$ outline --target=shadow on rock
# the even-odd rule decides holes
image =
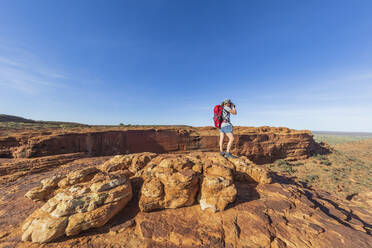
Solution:
[[[234,183],[237,191],[236,201],[228,205],[226,209],[232,208],[240,204],[256,200],[258,200],[260,197],[259,193],[256,190],[258,183],[254,183],[252,182],[250,183],[246,182],[238,181]]]
[[[333,149],[331,146],[326,143],[322,142],[316,143],[318,142],[314,142],[313,146],[309,147],[309,154],[312,156],[317,154],[322,155],[326,155],[332,153]]]
[[[237,191],[236,200],[232,203],[228,205],[226,209],[229,209],[234,207],[240,204],[252,201],[257,200],[261,197],[260,196],[256,189],[258,182],[256,181],[250,176],[246,173],[238,172],[235,173],[235,178],[234,183]]]

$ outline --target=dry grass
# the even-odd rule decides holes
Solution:
[[[275,163],[266,165],[272,170],[294,176],[311,185],[336,194],[343,197],[356,193],[372,190],[372,139],[364,139],[352,142],[343,142],[333,146],[335,150],[331,154],[325,155],[316,155],[305,160],[292,162],[281,160],[276,161]]]
[[[347,143],[351,142],[360,141],[372,138],[372,134],[368,135],[344,135],[324,134],[314,134],[314,138],[319,144],[319,142],[323,142],[327,143],[331,145],[335,145]]]

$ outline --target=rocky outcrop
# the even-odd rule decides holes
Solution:
[[[41,181],[41,186],[32,189],[25,195],[36,201],[47,201],[43,205],[27,218],[23,225],[23,240],[41,243],[50,242],[64,235],[71,236],[92,228],[99,228],[113,218],[109,234],[100,233],[95,242],[95,235],[89,237],[92,246],[119,245],[125,244],[129,247],[292,247],[369,247],[372,240],[368,211],[356,206],[351,209],[343,202],[323,192],[317,192],[298,182],[276,175],[252,162],[244,156],[233,159],[225,159],[217,153],[209,152],[195,152],[182,154],[166,154],[142,153],[116,156],[100,165],[88,167],[62,175],[57,174]],[[68,246],[67,241],[60,241],[54,245]],[[359,205],[360,200],[356,195],[352,201]],[[84,236],[73,236],[78,240],[85,240]],[[132,185],[142,181],[137,190]],[[120,218],[113,217],[120,212]],[[128,204],[133,194],[135,198]],[[121,224],[116,224],[115,219]]]
[[[57,176],[42,180],[42,186],[29,191],[25,196],[34,200],[39,201],[47,200],[45,204],[26,219],[22,227],[23,232],[22,240],[43,243],[52,241],[64,235],[69,236],[79,234],[81,231],[102,226],[124,207],[132,199],[132,189],[129,180],[125,174],[121,171],[110,173],[105,173],[93,167],[69,173],[67,176]]]
[[[149,162],[155,157],[158,155],[154,153],[153,153],[146,152],[138,154],[118,155],[109,160],[100,166],[101,171],[110,172],[120,170],[127,170],[131,172],[131,176],[140,176],[142,172],[142,170],[147,164]]]
[[[235,201],[237,190],[234,183],[234,176],[238,168],[241,173],[246,173],[246,178],[240,177],[242,181],[254,178],[260,178],[259,173],[253,174],[258,171],[253,169],[241,169],[246,166],[255,167],[246,157],[237,158],[230,161],[215,153],[205,153],[200,152],[189,154],[171,154],[157,155],[153,153],[142,153],[116,156],[97,167],[89,167],[71,172],[66,175],[58,175],[42,180],[40,185],[28,191],[25,196],[35,201],[47,201],[44,205],[29,216],[23,225],[23,232],[22,240],[43,243],[52,241],[63,235],[71,236],[91,228],[102,226],[127,204],[132,197],[132,188],[129,180],[135,181],[139,179],[143,181],[140,191],[138,205],[140,210],[146,212],[164,209],[173,209],[190,206],[199,203],[202,210],[223,211],[227,206]],[[268,175],[265,170],[261,169],[265,179],[263,183],[269,182]]]
[[[14,137],[10,137],[9,136],[5,137],[0,137],[0,158],[11,158],[13,157],[12,150],[13,149],[19,146],[21,146],[20,142]]]
[[[187,158],[180,155],[178,156],[167,155],[165,158],[161,157],[154,159],[150,165],[144,170],[144,182],[141,191],[141,196],[139,202],[139,206],[142,211],[150,211],[158,209],[171,208],[177,208],[187,206],[194,204],[199,187],[199,179],[200,175],[194,166],[195,164]]]
[[[59,175],[44,179],[41,182],[41,186],[36,187],[32,189],[25,194],[25,197],[37,202],[38,201],[45,201],[50,198],[50,196],[55,190],[58,186],[59,180],[60,182],[63,177],[64,176]]]
[[[247,157],[241,156],[243,157],[235,158],[229,158],[228,160],[234,164],[235,174],[235,179],[240,181],[244,181],[256,183],[264,183],[262,184],[270,183],[272,182],[272,178],[269,171],[262,167],[258,166],[256,166],[253,162],[246,158]]]
[[[135,230],[145,242],[148,247],[266,247],[310,248],[345,247],[351,248],[358,247],[370,248],[372,238],[365,229],[369,224],[359,218],[359,212],[350,215],[351,210],[344,205],[334,199],[303,188],[292,184],[282,184],[278,183],[266,184],[259,184],[251,188],[246,185],[237,183],[238,192],[237,199],[238,203],[225,211],[212,214],[206,211],[202,211],[197,207],[182,208],[172,211],[165,211],[148,214],[144,212],[139,213],[135,219],[137,224]],[[353,227],[351,223],[359,223]]]
[[[252,161],[258,164],[269,163],[281,158],[285,158],[289,160],[303,159],[317,152],[324,152],[320,146],[314,140],[310,131],[304,130],[295,130],[286,128],[266,127],[260,127],[256,128],[250,127],[235,127],[234,130],[235,137],[232,152],[238,154],[246,156]],[[212,128],[205,127],[207,128],[199,128],[199,133],[202,138],[200,141],[201,147],[206,148],[218,147],[218,140]]]
[[[210,209],[212,212],[221,211],[225,209],[227,205],[235,201],[237,191],[233,182],[233,176],[232,172],[230,168],[226,167],[222,164],[213,164],[205,168],[204,172],[203,180],[201,185],[200,202],[200,206],[202,210]]]
[[[73,153],[71,154],[65,154],[50,156],[27,159],[14,159],[4,162],[0,162],[0,184],[8,182],[12,182],[18,179],[27,175],[41,173],[52,170],[65,164],[78,159],[83,158],[88,156],[83,153]]]
[[[203,127],[199,128],[189,127],[170,128],[164,127],[155,128],[131,128],[108,130],[104,130],[84,129],[78,132],[47,132],[33,135],[25,134],[20,134],[9,137],[0,138],[0,157],[10,157],[25,158],[47,156],[59,154],[82,152],[90,156],[96,156],[137,153],[144,152],[162,153],[199,150],[204,151],[218,151],[218,137],[219,133],[217,129],[210,127]],[[246,127],[235,127],[234,132],[236,137],[234,143],[232,151],[237,154],[244,155],[256,163],[268,163],[280,158],[295,159],[302,159],[316,152],[320,149],[319,145],[313,140],[312,135],[309,131],[299,131],[286,128],[258,127],[260,128]]]

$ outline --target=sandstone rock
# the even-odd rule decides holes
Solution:
[[[129,180],[122,172],[118,171],[107,174],[95,168],[89,168],[70,173],[58,183],[59,189],[54,190],[55,195],[51,198],[39,209],[34,212],[25,222],[22,228],[24,232],[21,240],[42,243],[49,242],[65,234],[69,236],[77,234],[84,230],[102,226],[124,207],[132,199],[132,188]],[[41,182],[45,186],[51,186],[56,187],[58,179],[52,178]]]
[[[48,178],[41,180],[42,187],[45,188],[53,188],[57,187],[60,180],[64,178],[64,176],[60,175],[55,175],[50,178]]]
[[[263,167],[258,166],[250,161],[247,157],[243,156],[236,158],[229,158],[229,162],[230,161],[234,164],[235,168],[235,172],[237,179],[242,180],[244,180],[252,182],[263,183],[263,184],[272,182],[272,179],[268,170]]]
[[[25,194],[25,198],[26,197],[35,201],[44,201],[50,198],[50,196],[54,190],[58,187],[58,182],[64,177],[60,175],[56,175],[49,178],[43,179],[41,182],[42,186],[39,186],[32,189]]]
[[[128,170],[134,175],[135,175],[143,169],[150,160],[157,156],[157,154],[153,153],[146,152],[144,153],[140,153],[124,155],[118,155],[109,160],[103,164],[100,168],[103,171],[109,172],[119,170]]]
[[[204,170],[204,175],[201,187],[200,202],[200,206],[202,210],[210,209],[214,212],[224,210],[228,204],[234,202],[236,197],[237,191],[233,182],[233,175],[230,169],[221,165],[214,164]]]
[[[86,182],[92,179],[99,170],[97,168],[93,167],[89,167],[81,170],[74,171],[68,174],[67,177],[64,178],[58,182],[58,186],[61,188],[67,187],[76,184]]]
[[[163,154],[147,159],[145,154],[134,154],[116,157],[115,160],[127,162],[111,162],[98,167],[103,170],[86,169],[72,172],[64,177],[44,180],[39,188],[51,188],[49,200],[24,221],[22,239],[42,243],[52,241],[63,235],[72,236],[90,228],[100,227],[122,209],[127,206],[109,226],[110,232],[103,231],[98,235],[70,237],[74,240],[62,240],[53,245],[57,247],[67,247],[72,244],[82,246],[98,246],[155,247],[313,247],[326,248],[330,247],[369,248],[372,241],[370,225],[371,214],[366,207],[357,207],[361,204],[370,204],[371,192],[355,196],[346,203],[327,194],[316,191],[292,180],[281,184],[268,171],[253,163],[246,156],[228,160],[215,153],[196,152],[184,154]],[[135,200],[127,205],[132,196],[132,192],[130,180],[144,179],[139,198],[140,213]],[[135,174],[129,171],[135,157],[144,159],[140,162]],[[16,240],[17,236],[11,233],[5,238]],[[152,211],[166,208],[166,211]],[[125,228],[127,224],[135,228]],[[31,243],[24,243],[26,248]],[[133,179],[127,179],[130,174]]]
[[[74,153],[72,154],[65,154],[50,156],[33,158],[29,159],[10,159],[6,162],[1,161],[0,166],[0,184],[8,182],[13,182],[22,177],[33,174],[37,174],[48,171],[53,170],[67,163],[86,157],[86,154],[82,153]]]
[[[65,234],[65,230],[68,222],[68,217],[60,217],[62,218],[52,216],[45,212],[41,210],[36,210],[33,215],[28,218],[22,228],[24,232],[22,236],[22,240],[25,241],[29,240],[33,242],[42,243],[49,242]]]
[[[65,231],[67,236],[75,235],[80,233],[80,232],[88,229],[102,226],[122,209],[123,209],[130,200],[132,195],[131,194],[131,188],[128,186],[122,189],[122,195],[120,200],[107,204],[106,204],[101,207],[92,210],[85,213],[77,213],[71,216],[70,217]]]
[[[8,157],[38,157],[79,152],[83,152],[93,156],[115,155],[127,153],[150,152],[161,153],[179,151],[189,151],[199,149],[206,151],[218,151],[218,132],[215,128],[209,127],[179,127],[175,128],[165,127],[160,127],[156,128],[130,128],[114,130],[103,130],[98,128],[94,129],[70,132],[66,131],[62,132],[49,132],[46,134],[41,133],[37,135],[31,136],[26,134],[4,137],[0,137],[0,153]],[[302,130],[294,130],[286,128],[264,127],[252,128],[254,127],[234,127],[235,138],[232,152],[246,156],[256,163],[269,163],[281,158],[294,159],[303,159],[320,150],[321,148],[314,140],[310,131]]]
[[[158,178],[154,177],[154,178],[146,180],[143,185],[141,191],[141,196],[139,202],[139,206],[141,210],[142,211],[146,211],[146,212],[158,209],[160,209],[164,208],[164,197],[165,195],[164,190],[164,186]]]
[[[360,247],[367,248],[371,247],[372,238],[366,230],[362,231],[349,225],[360,217],[349,215],[349,219],[342,217],[345,210],[343,205],[337,200],[324,195],[320,196],[315,191],[303,188],[299,185],[291,184],[281,184],[273,182],[269,184],[258,183],[255,189],[259,195],[258,199],[241,201],[226,211],[210,214],[210,211],[202,211],[196,206],[167,211],[161,211],[149,213],[141,212],[136,216],[136,235],[145,240],[148,247],[275,247],[279,248],[312,247],[326,248],[331,247],[345,247],[349,248]],[[237,197],[243,197],[250,192],[239,191]],[[357,225],[368,227],[368,221]],[[238,184],[251,184],[248,182],[242,181]]]
[[[367,207],[370,208],[372,208],[372,191],[365,191],[367,192],[363,192],[359,193],[353,197],[352,196],[352,201],[357,203],[362,204]]]
[[[44,189],[40,186],[33,188],[26,193],[25,196],[26,197],[34,201],[45,201],[48,196],[49,194],[50,196],[51,191],[49,190]]]
[[[175,208],[192,205],[195,201],[196,195],[199,188],[198,181],[199,183],[199,174],[193,170],[195,164],[187,158],[179,156],[169,156],[163,159],[154,159],[148,167],[144,169],[144,176],[145,180],[142,187],[139,203],[140,211],[148,211],[165,208]]]

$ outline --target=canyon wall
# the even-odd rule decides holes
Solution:
[[[218,151],[218,147],[219,133],[217,129],[211,127],[189,128],[164,128],[137,128],[121,130],[91,130],[91,129],[72,132],[49,132],[44,134],[32,135],[21,135],[4,137],[0,138],[0,157],[7,158],[28,158],[82,152],[90,156],[99,156],[145,152],[163,153],[172,152],[179,152],[196,150],[207,151]],[[232,150],[233,153],[246,156],[253,161],[257,163],[268,163],[280,158],[295,159],[300,159],[308,157],[319,150],[319,146],[314,140],[310,131],[299,131],[286,128],[262,127],[255,128],[251,127],[235,127],[234,132],[235,138]]]

